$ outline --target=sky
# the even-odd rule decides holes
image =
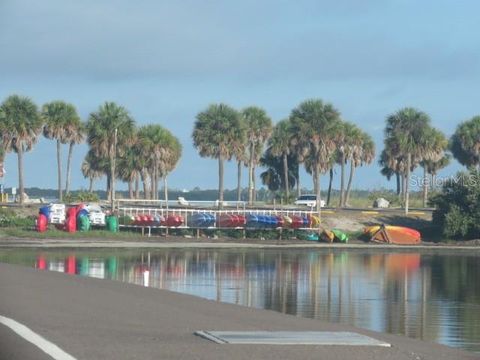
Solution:
[[[478,1],[414,0],[300,0],[294,1],[272,0],[215,1],[205,0],[162,1],[92,0],[0,0],[0,102],[13,93],[28,96],[40,106],[47,102],[60,99],[74,104],[84,120],[105,101],[114,101],[128,109],[139,125],[154,123],[167,127],[183,144],[183,155],[176,169],[169,177],[169,186],[178,189],[206,188],[215,189],[218,185],[217,160],[200,158],[193,146],[191,136],[196,115],[213,103],[224,102],[238,109],[253,105],[264,107],[274,123],[288,117],[292,109],[306,99],[319,98],[334,105],[341,113],[342,118],[357,124],[375,139],[378,154],[382,151],[385,117],[403,107],[413,106],[429,114],[433,125],[450,137],[460,122],[479,114],[480,44],[478,40],[478,17],[480,6]],[[24,156],[26,187],[56,188],[56,149],[53,141],[41,137],[33,151]],[[380,169],[376,162],[358,170],[353,188],[368,189],[395,186],[379,174]],[[87,150],[86,144],[75,148],[72,181],[73,189],[88,188],[88,182],[81,174],[80,165]],[[5,164],[6,174],[3,180],[5,187],[16,186],[18,177],[16,154],[8,154]],[[236,165],[231,163],[226,166],[225,187],[236,188]],[[448,176],[461,168],[456,161],[439,175]],[[301,184],[311,189],[311,179],[303,172]],[[100,189],[106,185],[103,179],[95,186]],[[323,176],[322,187],[327,185],[327,176]],[[64,147],[64,166],[68,150]]]

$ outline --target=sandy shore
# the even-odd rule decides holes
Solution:
[[[106,280],[79,277],[53,272],[45,272],[13,265],[0,264],[0,314],[14,319],[24,324],[78,359],[302,359],[365,359],[418,360],[477,359],[477,355],[446,347],[404,337],[374,332],[342,325],[301,318],[265,310],[260,310],[216,302],[172,292]],[[351,331],[366,335],[392,344],[391,348],[359,346],[267,345],[224,345],[216,344],[193,335],[196,330],[238,330],[343,331]],[[17,339],[0,324],[0,359],[41,359],[46,358],[24,341]]]
[[[361,241],[351,241],[347,243],[331,243],[311,241],[287,240],[270,240],[248,239],[244,240],[219,238],[219,239],[172,237],[137,237],[130,240],[107,238],[44,239],[26,238],[4,238],[0,239],[0,248],[20,247],[39,248],[148,248],[152,249],[157,248],[279,248],[293,248],[302,249],[315,248],[356,249],[407,250],[458,251],[480,251],[480,245],[476,242],[460,242],[457,244],[447,243],[434,243],[426,242],[419,245],[396,245],[390,244],[368,243]]]

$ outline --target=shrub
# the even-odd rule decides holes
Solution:
[[[84,191],[80,191],[76,192],[73,192],[68,194],[64,196],[64,202],[68,203],[83,202],[98,202],[99,198],[97,194],[95,193]]]
[[[480,174],[478,170],[472,169],[468,172],[460,172],[453,178],[445,182],[440,193],[434,196],[430,201],[436,208],[433,214],[433,220],[434,224],[440,227],[444,235],[451,238],[464,239],[470,239],[479,238],[480,232]]]

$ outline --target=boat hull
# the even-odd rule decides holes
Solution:
[[[371,240],[376,242],[397,244],[400,245],[415,245],[421,243],[421,235],[419,231],[410,228],[398,226],[370,226],[365,229],[365,233],[371,236]]]

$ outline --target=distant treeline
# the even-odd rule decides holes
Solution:
[[[218,197],[218,189],[200,189],[196,188],[186,192],[183,190],[169,189],[168,194],[169,200],[176,200],[181,197],[191,201],[215,201]],[[31,198],[35,198],[56,199],[58,196],[58,189],[42,189],[37,187],[25,188],[27,195]],[[272,192],[264,188],[262,188],[257,191],[257,201],[270,201],[273,199]],[[373,193],[377,193],[379,191],[361,190],[353,190],[352,193],[353,197],[358,198],[367,198],[371,197]],[[225,190],[224,199],[226,201],[237,201],[237,189],[229,190]],[[100,199],[107,200],[107,192],[103,190],[93,191]],[[129,194],[127,190],[123,191],[116,191],[116,198],[128,198]],[[241,200],[248,201],[248,191],[245,189],[242,193]],[[339,197],[340,191],[338,190],[332,190],[332,197]],[[313,190],[309,189],[303,189],[301,193],[313,193]],[[70,192],[74,195],[80,192],[85,192],[85,190],[74,190]],[[4,188],[5,193],[11,194],[11,188]],[[322,191],[322,197],[327,197],[327,191]],[[381,190],[382,193],[395,192],[388,190]],[[163,196],[163,191],[161,193]]]

